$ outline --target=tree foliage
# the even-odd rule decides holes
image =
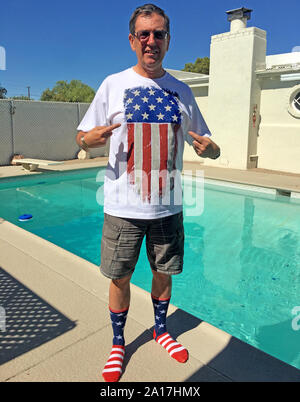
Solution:
[[[186,63],[184,69],[181,71],[186,71],[204,74],[209,74],[209,65],[210,59],[207,57],[203,57],[205,58],[197,58],[195,62],[196,63]]]
[[[6,97],[7,90],[3,87],[0,86],[0,99],[5,99]]]
[[[51,91],[48,87],[42,94],[40,100],[45,101],[75,102],[83,102],[90,103],[93,99],[95,95],[95,91],[90,87],[79,80],[71,80],[69,84],[67,81],[57,81],[55,85]]]
[[[14,96],[9,99],[20,100],[33,100],[31,99],[27,96],[21,95],[17,96]]]

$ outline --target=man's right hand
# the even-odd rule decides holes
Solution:
[[[81,136],[84,136],[84,140],[86,144],[87,144],[89,148],[94,148],[98,147],[105,146],[108,139],[113,133],[112,131],[117,128],[121,126],[120,122],[119,124],[115,124],[108,126],[97,126],[95,127],[91,130],[87,132],[79,132],[77,138],[78,139],[80,145],[80,140]]]

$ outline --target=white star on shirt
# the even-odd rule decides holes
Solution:
[[[120,339],[122,339],[122,337],[123,336],[119,335],[115,338]]]
[[[132,113],[128,113],[126,116],[128,120],[131,119],[132,119],[133,114]]]
[[[152,89],[151,88],[148,92],[149,95],[154,95],[155,93],[156,92]]]
[[[122,325],[122,322],[118,321],[120,322],[114,323],[119,326],[120,325]]]
[[[163,91],[164,96],[168,96],[169,95],[168,92],[164,91]]]
[[[165,312],[165,310],[160,310],[160,314],[164,314]]]
[[[150,106],[149,104],[149,109],[151,110],[155,110],[156,106],[156,105],[151,104]]]
[[[135,106],[132,107],[136,110],[134,111],[139,110],[140,110],[140,105],[136,104]]]
[[[134,92],[133,90],[133,94],[136,96],[140,95],[140,91],[139,90],[135,90]]]
[[[173,121],[176,121],[177,123],[178,117],[179,116],[174,115],[172,117]]]
[[[144,119],[148,119],[149,115],[150,114],[147,114],[146,112],[142,114],[143,118]]]
[[[161,112],[159,115],[157,115],[158,120],[163,120],[164,116]]]
[[[162,328],[166,325],[163,324],[159,324],[159,328]]]
[[[144,103],[147,103],[148,101],[148,99],[145,95],[142,99]]]
[[[127,104],[128,104],[132,103],[133,99],[134,98],[128,98],[127,100]]]
[[[163,99],[164,98],[159,97],[157,98],[156,99],[157,103],[162,103]]]
[[[166,111],[171,111],[171,106],[167,105],[169,106],[165,106]]]
[[[155,317],[158,321],[160,318],[160,317],[156,315]]]

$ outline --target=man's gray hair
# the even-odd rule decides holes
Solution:
[[[142,6],[136,8],[136,9],[133,13],[130,19],[129,26],[129,30],[132,35],[136,34],[135,33],[135,26],[136,20],[139,15],[150,15],[154,13],[161,15],[165,20],[166,31],[169,33],[170,31],[170,23],[169,18],[162,9],[155,5],[150,3]]]

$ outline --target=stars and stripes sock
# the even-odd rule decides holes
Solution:
[[[183,363],[187,361],[188,357],[188,351],[180,344],[173,339],[167,331],[166,326],[166,319],[168,307],[171,298],[165,299],[156,298],[152,293],[152,300],[154,308],[155,323],[155,327],[153,332],[153,336],[156,342],[158,343],[166,349],[170,355],[172,357],[178,361]]]
[[[130,307],[119,311],[113,310],[109,307],[113,333],[113,344],[111,352],[109,357],[102,372],[102,376],[106,382],[117,382],[122,374],[122,366],[125,352],[124,327],[126,322],[127,314]]]
[[[113,345],[123,345],[125,344],[124,335],[124,329],[129,308],[128,306],[126,309],[118,311],[110,309],[109,307],[111,321],[113,332]]]
[[[125,347],[122,345],[113,345],[110,355],[106,363],[102,372],[103,379],[107,382],[117,382],[119,379],[122,373],[122,368],[123,360],[125,352]]]
[[[155,330],[156,336],[158,336],[166,332],[166,320],[167,312],[170,300],[170,297],[165,299],[155,297],[152,293],[151,295],[154,309],[155,326]]]

